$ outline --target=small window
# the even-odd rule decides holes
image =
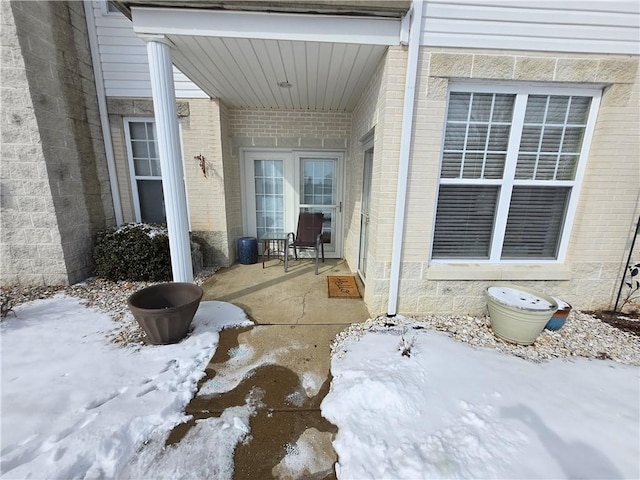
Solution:
[[[118,9],[114,3],[108,0],[103,0],[100,5],[101,5],[102,14],[105,15],[122,15],[121,11]]]
[[[433,260],[522,261],[557,261],[561,257],[563,243],[567,242],[580,184],[578,173],[585,160],[589,141],[587,132],[594,122],[600,92],[595,90],[579,90],[539,89],[534,92],[524,92],[516,88],[469,87],[454,85],[449,93],[448,110],[445,128],[432,254]]]
[[[154,124],[152,120],[125,120],[125,132],[132,182],[132,189],[136,221],[147,223],[166,223],[160,163],[157,151],[154,129]]]

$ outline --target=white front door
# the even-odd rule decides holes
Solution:
[[[279,231],[292,232],[296,231],[299,212],[322,212],[326,218],[323,230],[325,256],[339,259],[342,255],[342,186],[343,154],[322,152],[262,151],[246,150],[243,155],[244,159],[243,205],[245,234],[262,238],[266,233]]]

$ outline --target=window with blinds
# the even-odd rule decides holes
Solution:
[[[136,221],[147,223],[166,223],[166,218],[159,156],[157,152],[154,130],[154,122],[150,119],[142,120],[125,119],[125,135],[127,143],[127,150],[132,180],[132,191]]]
[[[569,212],[575,208],[578,186],[578,172],[588,145],[586,140],[589,122],[593,123],[600,92],[592,90],[558,91],[547,93],[542,89],[529,93],[517,88],[499,87],[493,92],[486,91],[487,86],[466,89],[462,85],[450,91],[445,129],[432,252],[433,260],[527,261],[558,260],[563,240],[567,237]]]

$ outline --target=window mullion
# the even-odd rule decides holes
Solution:
[[[505,234],[510,202],[514,183],[517,162],[525,116],[528,96],[519,92],[516,97],[507,153],[504,173],[503,177],[504,181],[500,191],[495,220],[494,230],[490,255],[490,260],[496,262],[500,260]]]

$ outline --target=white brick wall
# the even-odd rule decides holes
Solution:
[[[250,110],[240,110],[234,109],[229,111],[229,128],[232,135],[231,142],[234,149],[233,154],[237,155],[237,147],[319,148],[338,149],[346,149],[351,125],[351,113],[343,113],[296,111]]]
[[[406,51],[399,47],[390,47],[386,55],[380,62],[354,110],[351,132],[350,151],[351,164],[346,177],[347,190],[351,193],[346,200],[345,257],[353,270],[358,267],[360,232],[360,206],[362,187],[363,149],[359,139],[375,127],[373,166],[372,179],[372,195],[370,209],[369,241],[365,295],[365,300],[371,312],[380,313],[385,309],[388,296],[388,281],[385,274],[385,267],[390,261],[391,256],[397,175],[402,117],[403,94],[405,81]]]

